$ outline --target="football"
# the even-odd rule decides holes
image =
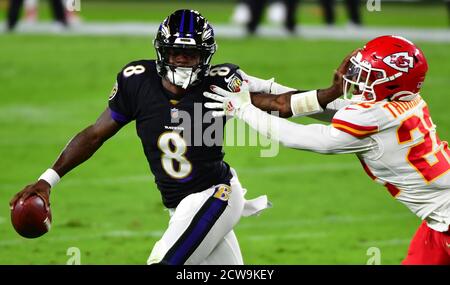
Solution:
[[[35,195],[28,198],[21,204],[18,201],[11,210],[11,221],[14,228],[20,235],[26,238],[36,238],[41,236],[50,230],[52,217],[50,208],[45,206],[45,204],[41,197]]]

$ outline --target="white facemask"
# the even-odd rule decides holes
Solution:
[[[189,85],[197,80],[200,70],[198,67],[194,72],[192,67],[179,67],[175,68],[175,71],[173,71],[168,67],[166,67],[167,72],[166,74],[166,78],[173,84],[181,87],[185,90]]]

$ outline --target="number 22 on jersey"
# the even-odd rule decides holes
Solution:
[[[423,136],[422,141],[411,146],[408,152],[407,157],[408,162],[420,173],[425,180],[429,183],[436,179],[445,173],[450,170],[450,161],[449,163],[450,151],[447,142],[441,142],[433,128],[433,124],[430,117],[428,107],[425,106],[422,110],[421,115],[413,115],[404,120],[397,131],[397,135],[399,143],[402,144],[413,141],[413,131],[418,130]],[[430,157],[434,161],[430,162]]]

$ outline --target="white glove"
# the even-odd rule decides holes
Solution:
[[[246,106],[251,105],[251,100],[248,83],[244,81],[237,92],[230,92],[216,86],[211,86],[211,90],[215,93],[205,92],[204,91],[203,95],[218,102],[208,102],[203,105],[209,109],[219,109],[219,111],[213,111],[212,114],[213,117],[221,117],[226,115],[239,117],[243,110]]]
[[[266,80],[255,77],[247,74],[243,71],[240,68],[237,72],[240,74],[243,80],[248,82],[249,87],[249,91],[255,93],[264,93],[276,95],[288,92],[289,91],[295,91],[296,89],[290,87],[284,86],[274,81],[274,78],[273,78]]]
[[[260,93],[266,93],[270,94],[271,90],[271,87],[274,82],[274,78],[272,78],[268,80],[261,79],[247,74],[239,68],[237,71],[241,76],[243,80],[244,81],[248,82],[250,92]]]

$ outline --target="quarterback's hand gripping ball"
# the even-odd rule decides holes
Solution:
[[[23,200],[17,200],[11,207],[11,221],[13,226],[17,233],[26,238],[36,238],[42,236],[50,230],[52,218],[51,209],[39,195],[33,195]]]

